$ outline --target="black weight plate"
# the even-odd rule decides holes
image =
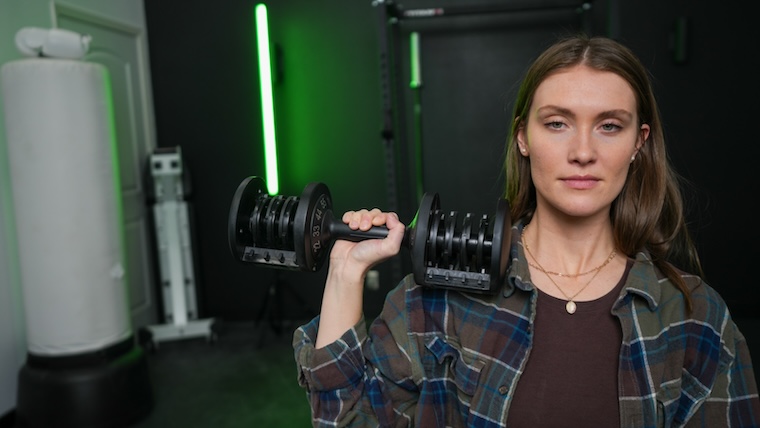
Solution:
[[[502,198],[497,203],[496,213],[494,217],[491,251],[490,286],[492,291],[502,286],[510,260],[511,230],[511,215],[510,217],[508,202]]]
[[[425,193],[422,198],[419,210],[410,225],[414,230],[410,243],[413,272],[415,280],[418,284],[425,284],[425,278],[427,263],[428,236],[431,223],[432,215],[440,209],[440,202],[438,194],[433,194]]]
[[[290,196],[285,201],[281,209],[281,212],[279,217],[278,238],[278,247],[286,250],[293,251],[295,243],[292,232],[293,220],[296,206],[298,202],[298,197]]]
[[[476,270],[479,272],[485,270],[484,257],[488,256],[484,250],[484,247],[486,243],[486,239],[487,231],[489,223],[487,215],[483,215],[479,224],[478,235],[476,250]]]
[[[455,233],[455,229],[457,225],[458,217],[458,211],[451,211],[445,222],[444,243],[444,252],[442,256],[443,267],[450,269],[452,269],[455,264],[454,245],[453,245]]]
[[[260,195],[258,198],[252,213],[251,213],[248,224],[248,229],[251,233],[250,238],[253,246],[257,246],[262,245],[265,240],[265,222],[261,220],[271,199],[268,195]]]
[[[284,197],[281,195],[277,195],[272,197],[266,211],[265,216],[266,244],[266,248],[277,249],[282,249],[277,246],[276,238],[277,234],[276,228],[278,216],[280,208],[284,201]]]
[[[461,234],[459,238],[459,270],[469,271],[470,259],[470,255],[468,251],[468,247],[471,233],[472,223],[472,215],[468,211],[463,220]]]
[[[444,216],[440,210],[435,210],[432,214],[428,232],[426,257],[425,261],[426,266],[434,266],[439,267],[440,265],[441,252],[439,240],[443,240],[443,234],[440,229],[441,220],[444,220]]]
[[[296,263],[301,270],[316,272],[320,269],[325,255],[329,249],[329,232],[323,222],[326,212],[332,209],[331,195],[326,185],[322,183],[314,182],[306,186],[300,198],[293,221],[293,233],[295,245]]]
[[[258,200],[262,195],[266,195],[266,187],[263,179],[256,176],[250,176],[243,180],[239,185],[233,197],[228,220],[228,243],[231,252],[236,259],[242,260],[245,248],[247,246],[253,245],[253,243],[249,228],[249,220],[252,212]]]

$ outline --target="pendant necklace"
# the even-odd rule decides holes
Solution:
[[[532,253],[525,239],[524,234],[528,226],[527,224],[523,229],[521,236],[521,240],[527,252],[535,262],[535,265],[529,262],[529,265],[544,273],[547,277],[560,292],[564,296],[567,301],[565,308],[569,315],[576,312],[577,308],[577,304],[574,302],[574,298],[580,294],[594,279],[598,274],[616,255],[616,250],[613,250],[605,261],[605,262],[595,268],[585,272],[576,274],[567,274],[545,270],[540,264],[537,259]],[[550,275],[554,275],[568,277],[579,277],[590,273],[594,273],[587,283],[572,296],[568,296],[564,291],[553,279]]]

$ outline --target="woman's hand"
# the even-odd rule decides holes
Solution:
[[[365,209],[357,211],[349,211],[343,214],[342,221],[352,229],[366,231],[375,226],[384,226],[388,228],[388,236],[384,239],[369,239],[359,242],[352,242],[338,239],[333,245],[330,255],[330,262],[331,270],[340,269],[342,274],[351,279],[357,274],[363,279],[367,272],[375,265],[397,254],[400,248],[405,226],[400,222],[396,213],[382,212],[376,208],[369,211]]]
[[[375,226],[384,226],[388,228],[388,235],[382,239],[368,239],[358,242],[337,239],[331,250],[326,284],[323,296],[319,330],[315,346],[319,348],[333,342],[360,320],[363,312],[363,298],[364,278],[371,268],[398,253],[404,236],[405,225],[400,222],[396,213],[381,211],[377,208],[370,210],[348,211],[341,218],[351,229],[366,231]]]

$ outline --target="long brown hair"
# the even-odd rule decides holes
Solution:
[[[638,116],[641,124],[646,123],[651,128],[648,139],[639,151],[629,170],[625,185],[611,207],[610,213],[616,248],[631,258],[642,249],[648,250],[655,265],[684,293],[689,312],[692,306],[689,290],[676,267],[703,277],[700,260],[689,233],[684,214],[684,206],[680,183],[682,179],[672,168],[666,149],[663,129],[649,74],[638,58],[629,48],[610,38],[576,35],[561,39],[543,52],[529,67],[520,87],[514,107],[510,134],[506,145],[506,198],[510,205],[512,219],[522,219],[531,217],[536,207],[536,193],[531,176],[529,159],[518,154],[517,131],[526,122],[536,89],[546,78],[559,70],[582,64],[598,70],[615,73],[627,81],[635,94]]]

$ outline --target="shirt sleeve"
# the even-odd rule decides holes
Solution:
[[[380,316],[373,321],[368,335],[366,320],[362,319],[336,341],[320,349],[314,347],[318,329],[319,317],[300,327],[294,333],[293,344],[298,372],[298,382],[306,391],[312,413],[312,423],[314,427],[331,426],[392,426],[397,427],[412,426],[418,396],[417,387],[411,376],[411,363],[408,352],[407,317],[403,300],[404,293],[398,289],[387,296],[385,306]]]
[[[748,346],[745,338],[731,318],[727,315],[723,337],[719,369],[709,395],[689,420],[688,427],[760,427],[760,401],[753,367]]]

